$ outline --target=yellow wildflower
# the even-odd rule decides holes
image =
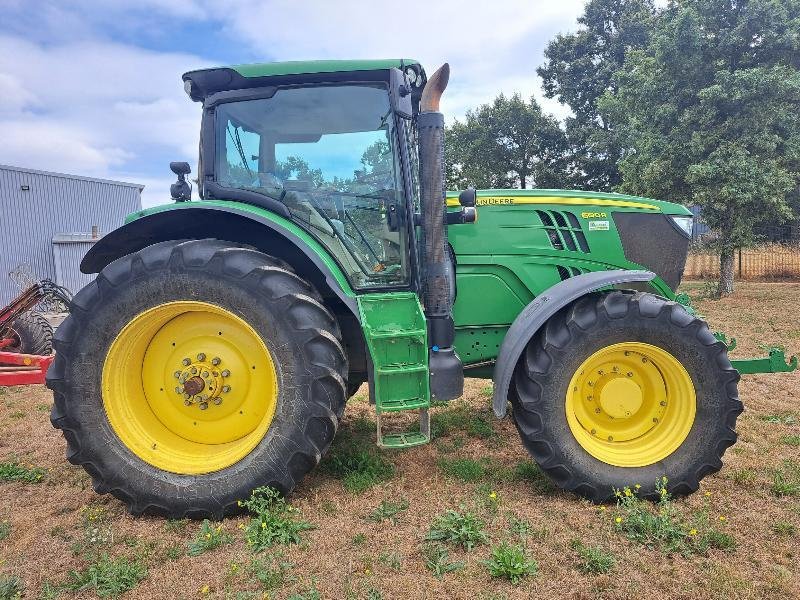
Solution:
[[[237,572],[239,567],[237,563],[231,563],[230,568],[233,573]]]
[[[266,523],[264,522],[261,523],[261,528],[264,529],[266,529]]]
[[[705,497],[709,497],[711,496],[711,492],[709,491],[707,491],[704,493]]]
[[[620,524],[622,521],[623,520],[621,516],[620,518],[619,516],[615,518],[615,522],[618,524]]]
[[[697,535],[698,531],[696,529],[692,529],[689,531],[689,535],[692,536],[693,536]]]
[[[719,518],[720,521],[723,522],[727,521],[727,518],[724,516],[720,515]]]
[[[641,485],[639,484],[635,484],[635,489],[637,489],[637,490],[641,488]]]
[[[627,497],[631,497],[632,495],[631,489],[626,487],[624,491],[625,496]]]
[[[239,529],[244,529],[245,527],[244,523],[239,523],[238,526]]]
[[[497,498],[497,493],[494,491],[493,491],[489,494],[489,498],[493,499],[493,500]]]
[[[243,504],[241,500],[238,500],[237,503],[238,506],[241,507],[243,506]]]
[[[599,508],[600,511],[606,511],[607,509],[608,508],[604,505],[601,505]]]
[[[366,569],[364,570],[366,571],[364,571],[366,575],[370,575],[371,574],[371,570],[368,568]]]
[[[206,533],[205,535],[205,539],[209,539],[211,538],[211,534],[210,533]]]
[[[200,589],[201,594],[206,595],[210,592],[210,588],[209,585],[205,585]]]
[[[222,527],[221,525],[216,528],[216,532],[218,532],[218,533],[222,531]]]

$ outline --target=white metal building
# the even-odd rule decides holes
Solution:
[[[95,276],[80,274],[79,265],[81,260],[92,244],[104,234],[120,226],[127,215],[141,209],[141,193],[143,185],[0,165],[0,306],[4,305],[20,292],[19,284],[9,274],[15,271],[31,272],[36,279],[48,278],[75,293]]]

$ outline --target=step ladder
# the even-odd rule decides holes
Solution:
[[[377,415],[377,444],[384,448],[409,448],[430,442],[430,418],[429,413],[430,399],[428,365],[427,329],[423,311],[417,295],[410,292],[370,294],[359,296],[358,301],[362,326],[373,365],[375,406]],[[383,434],[384,418],[387,413],[396,413],[402,411],[417,411],[419,416],[419,431]]]

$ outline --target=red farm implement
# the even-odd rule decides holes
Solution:
[[[52,327],[42,314],[34,310],[37,305],[44,302],[62,304],[66,309],[71,298],[68,291],[49,280],[43,280],[30,286],[8,305],[0,310],[0,386],[39,384],[44,383],[47,370],[53,359],[52,346]]]

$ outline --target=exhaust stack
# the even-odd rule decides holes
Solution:
[[[422,210],[423,262],[423,303],[428,324],[430,385],[432,399],[449,400],[462,396],[463,391],[463,366],[453,346],[454,338],[454,325],[452,317],[452,293],[453,267],[447,245],[447,214],[445,202],[444,163],[444,116],[439,110],[440,99],[447,85],[449,77],[449,66],[446,62],[428,80],[422,94],[417,122],[419,135],[420,169],[420,189]]]

